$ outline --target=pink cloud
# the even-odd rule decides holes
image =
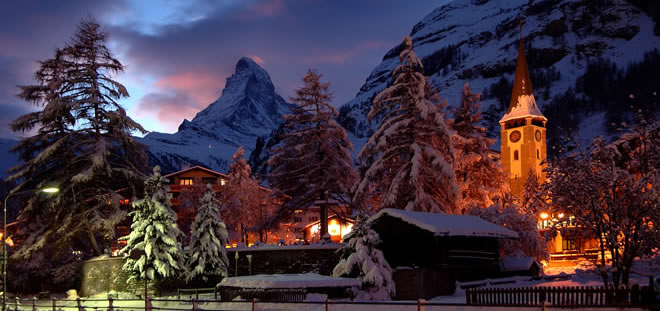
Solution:
[[[258,1],[253,5],[249,7],[244,11],[239,12],[236,16],[238,19],[245,20],[264,17],[275,17],[280,15],[284,10],[284,0],[265,0],[263,1]]]
[[[253,60],[258,64],[263,67],[265,64],[265,63],[264,59],[258,56],[254,55],[248,55],[248,57],[249,57]]]
[[[340,64],[344,64],[346,61],[359,56],[360,55],[371,50],[389,46],[388,43],[379,41],[368,41],[342,51],[333,51],[327,52],[313,53],[316,55],[305,57],[304,60],[305,63],[321,63]]]
[[[155,91],[144,96],[138,101],[138,106],[136,112],[138,116],[154,116],[168,127],[175,127],[181,123],[183,119],[192,119],[196,113],[205,108],[212,102],[218,98],[225,82],[218,73],[195,72],[183,72],[169,75],[162,78],[153,84]]]

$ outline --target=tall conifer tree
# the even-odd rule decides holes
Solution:
[[[296,96],[290,99],[296,104],[291,114],[284,116],[284,129],[281,144],[274,149],[274,155],[268,160],[271,166],[270,183],[292,198],[285,206],[284,213],[289,213],[296,209],[307,208],[319,200],[329,200],[346,201],[350,190],[357,178],[351,159],[352,146],[347,137],[346,131],[334,119],[338,113],[337,109],[330,104],[331,96],[328,83],[321,82],[321,75],[310,70],[303,79],[303,86],[296,91]],[[321,238],[327,231],[327,205],[321,204]]]
[[[381,208],[395,208],[420,211],[456,213],[456,200],[458,193],[453,167],[454,160],[450,129],[447,125],[443,114],[435,103],[438,95],[431,90],[427,78],[423,74],[423,65],[412,49],[412,38],[405,37],[402,44],[403,50],[399,56],[401,64],[393,71],[394,80],[391,86],[376,95],[369,115],[370,119],[382,118],[381,124],[358,155],[364,164],[372,161],[356,189],[354,201],[360,201],[369,197],[374,191],[382,194]]]
[[[147,160],[143,147],[132,138],[132,132],[146,132],[140,125],[132,120],[117,101],[129,95],[125,87],[113,79],[114,75],[123,71],[123,65],[112,56],[106,45],[107,35],[95,20],[85,20],[80,23],[77,33],[65,47],[56,50],[54,58],[42,61],[35,75],[38,85],[21,86],[19,97],[44,109],[21,116],[11,124],[13,130],[23,132],[36,130],[36,134],[21,141],[13,150],[18,153],[21,163],[13,169],[9,180],[16,181],[17,185],[12,191],[34,190],[53,185],[59,187],[60,191],[46,200],[36,196],[29,199],[20,213],[19,217],[23,241],[15,255],[21,258],[28,258],[47,245],[57,252],[72,249],[83,250],[88,257],[91,253],[102,254],[101,238],[113,238],[115,225],[125,217],[125,212],[119,208],[120,197],[116,190],[123,189],[121,196],[131,198],[140,191],[145,175]],[[86,238],[87,243],[74,243],[85,240],[80,238]]]

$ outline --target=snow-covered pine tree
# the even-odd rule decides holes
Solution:
[[[364,212],[358,216],[357,221],[345,242],[344,246],[337,251],[340,255],[340,261],[333,270],[333,277],[357,277],[361,282],[361,288],[356,298],[370,300],[390,300],[395,294],[395,285],[392,279],[392,270],[381,251],[376,248],[381,242],[378,233],[371,229],[367,221],[368,217]]]
[[[360,201],[369,196],[375,190],[383,195],[381,208],[395,208],[418,211],[456,213],[456,199],[459,192],[453,168],[453,149],[451,139],[451,131],[445,122],[444,115],[433,101],[437,101],[437,93],[433,92],[423,72],[423,65],[412,49],[412,38],[405,37],[402,44],[404,49],[399,56],[401,63],[393,72],[394,80],[391,86],[376,95],[369,116],[370,120],[382,116],[381,124],[358,155],[364,164],[373,161],[367,169],[354,194],[354,201]]]
[[[9,179],[18,183],[12,191],[34,190],[54,185],[61,190],[45,199],[36,195],[29,199],[21,211],[19,217],[23,241],[14,256],[26,259],[47,244],[53,252],[81,250],[86,258],[94,253],[101,255],[103,246],[98,245],[98,237],[111,238],[116,225],[127,214],[119,208],[120,195],[114,192],[123,188],[121,196],[131,198],[140,192],[145,175],[147,162],[144,147],[135,141],[130,134],[146,131],[129,117],[116,100],[129,96],[126,87],[112,79],[114,75],[123,71],[123,65],[112,56],[106,45],[107,35],[95,20],[87,20],[80,23],[78,31],[68,45],[55,51],[55,57],[41,62],[35,75],[38,85],[21,86],[19,97],[44,109],[40,111],[29,113],[18,118],[11,124],[13,130],[24,132],[36,130],[33,136],[24,139],[12,150],[18,153],[21,163],[12,169]]]
[[[268,193],[259,186],[258,182],[250,177],[251,169],[244,156],[244,149],[240,146],[233,156],[228,174],[228,179],[223,192],[224,195],[222,209],[223,218],[232,231],[240,234],[241,241],[247,245],[249,238],[249,233],[255,230],[263,224],[259,222],[260,210],[264,205],[268,199]]]
[[[357,179],[357,174],[352,166],[351,156],[352,144],[348,141],[346,131],[334,119],[338,113],[337,109],[330,104],[331,96],[328,83],[321,82],[321,75],[310,70],[303,79],[303,86],[296,91],[296,96],[290,99],[296,104],[291,114],[284,116],[284,133],[281,138],[281,143],[273,149],[273,154],[268,163],[271,167],[269,179],[272,186],[279,189],[291,198],[285,205],[281,213],[285,215],[295,210],[308,208],[317,200],[331,199],[345,202],[351,188]],[[327,206],[321,205],[321,237],[327,232]]]
[[[505,175],[499,162],[489,156],[488,146],[493,145],[494,139],[486,137],[486,128],[480,125],[481,121],[481,115],[479,111],[480,104],[479,100],[480,94],[474,94],[468,84],[465,82],[461,95],[461,106],[451,109],[454,117],[447,122],[455,132],[452,139],[455,155],[454,170],[460,193],[457,200],[457,209],[463,212],[475,205],[489,206],[493,203],[492,198],[502,191],[502,186],[506,184]]]
[[[502,256],[526,257],[526,256],[541,260],[547,259],[548,255],[545,239],[539,235],[537,223],[537,216],[533,214],[522,212],[516,203],[517,199],[509,193],[503,193],[499,196],[494,198],[494,202],[492,206],[486,207],[473,205],[466,213],[476,216],[495,224],[503,226],[518,233],[519,239],[509,239],[500,241],[499,249]]]
[[[531,168],[523,188],[522,199],[521,197],[520,208],[521,212],[536,215],[547,208],[547,196],[539,183],[538,178],[535,172]]]
[[[220,204],[216,197],[216,193],[212,186],[209,184],[201,200],[201,204],[192,227],[192,235],[189,246],[189,252],[187,266],[189,273],[186,279],[189,281],[196,278],[200,278],[206,282],[210,278],[227,277],[228,260],[225,246],[229,241],[228,233],[225,225],[220,218]]]
[[[153,280],[159,278],[165,278],[179,275],[185,272],[185,255],[181,247],[180,240],[184,234],[178,229],[176,222],[176,213],[171,209],[170,202],[171,197],[166,188],[167,179],[161,175],[160,166],[155,166],[152,174],[144,183],[144,199],[133,202],[133,210],[129,213],[133,218],[130,235],[123,238],[128,243],[119,253],[131,254],[136,251],[143,253],[139,259],[128,258],[121,269],[130,273],[129,280],[136,279],[142,279]]]

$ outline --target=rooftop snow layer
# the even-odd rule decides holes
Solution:
[[[261,275],[245,276],[224,278],[217,286],[224,286],[246,288],[309,288],[332,287],[339,287],[360,286],[360,280],[353,278],[343,278],[326,276],[313,273],[308,273],[304,274],[285,274]]]
[[[372,223],[381,217],[385,215],[401,219],[406,222],[431,232],[439,236],[472,236],[487,237],[510,238],[518,238],[518,233],[498,225],[489,222],[475,216],[465,215],[455,215],[410,211],[395,209],[384,209],[379,212],[368,219],[368,223]]]

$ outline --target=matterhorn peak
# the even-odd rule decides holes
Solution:
[[[223,171],[227,169],[227,165],[237,147],[242,146],[248,154],[254,148],[257,137],[267,135],[279,126],[283,114],[289,113],[291,105],[278,95],[268,73],[253,58],[241,57],[236,64],[235,71],[227,80],[221,96],[200,112],[190,121],[184,120],[175,134],[154,133],[147,135],[143,142],[150,146],[153,161],[164,166],[165,171],[179,170],[182,165],[204,165],[217,170]]]

